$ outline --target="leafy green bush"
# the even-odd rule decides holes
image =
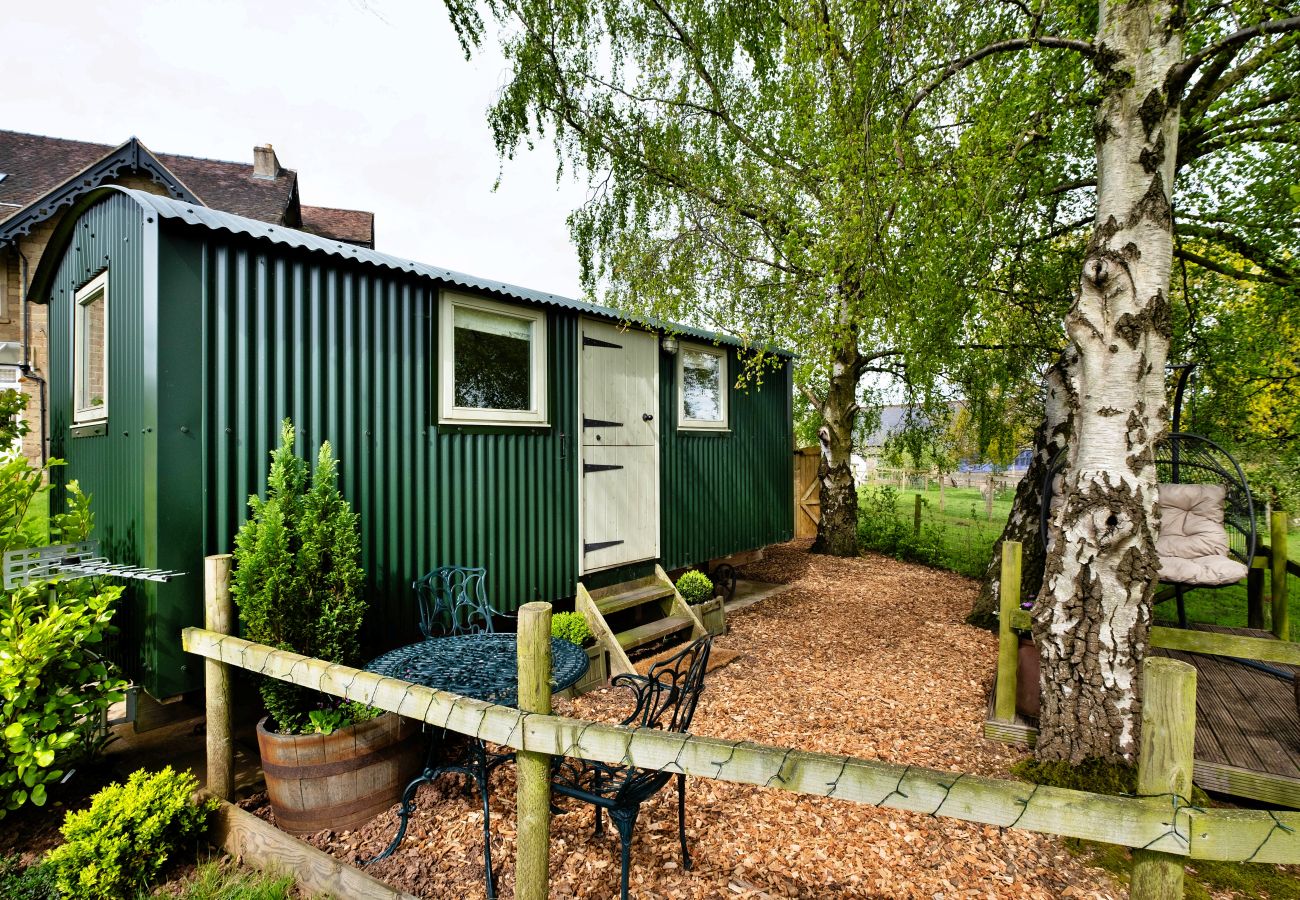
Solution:
[[[579,647],[585,647],[595,639],[582,613],[576,612],[562,612],[552,616],[551,623],[552,637],[565,640]]]
[[[250,496],[250,516],[236,536],[232,590],[248,640],[341,664],[355,664],[359,654],[358,636],[366,606],[360,595],[364,579],[360,564],[359,518],[337,488],[337,465],[328,442],[321,444],[314,473],[294,452],[295,433],[288,419],[282,424],[281,445],[272,455],[266,500]],[[260,686],[263,700],[276,728],[283,733],[309,733],[312,729],[309,715],[312,710],[332,708],[326,696],[276,679],[265,679]]]
[[[68,813],[61,830],[66,842],[48,853],[45,861],[53,868],[58,888],[67,900],[121,900],[148,885],[176,850],[196,840],[206,832],[210,814],[218,804],[213,798],[197,804],[190,799],[199,782],[189,772],[177,773],[169,766],[156,773],[138,770],[124,783],[111,783],[95,795],[88,809]]]
[[[42,863],[25,868],[17,857],[0,857],[0,900],[58,900],[59,897],[52,868]]]
[[[905,523],[897,511],[898,491],[888,486],[860,492],[858,532],[860,547],[892,556],[896,554],[900,543],[910,528],[910,523]]]
[[[100,725],[104,710],[122,698],[125,682],[111,675],[109,667],[94,651],[110,628],[113,606],[122,591],[117,587],[101,587],[94,578],[68,581],[43,581],[0,593],[0,787],[0,818],[30,801],[39,807],[47,801],[46,785],[62,777],[65,767],[101,749]],[[49,517],[44,501],[50,488],[44,477],[49,468],[63,463],[54,459],[44,469],[34,467],[19,454],[0,461],[0,552],[86,540],[94,524],[89,500],[73,481],[67,487],[67,511]],[[3,423],[3,417],[16,406],[0,392],[0,436],[16,429]]]
[[[712,598],[714,593],[714,585],[707,575],[697,570],[688,570],[679,577],[676,583],[676,588],[678,592],[688,604],[694,605],[706,602]]]
[[[341,728],[373,719],[383,714],[384,710],[354,701],[346,701],[332,708],[313,710],[309,712],[310,732],[328,735]]]

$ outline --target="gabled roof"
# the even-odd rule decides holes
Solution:
[[[705,341],[746,348],[746,342],[732,336],[679,325],[634,317],[618,310],[507,283],[468,275],[432,265],[408,260],[306,232],[262,222],[184,201],[115,186],[105,186],[78,200],[77,213],[115,192],[129,196],[148,213],[196,227],[244,236],[282,246],[351,260],[389,270],[409,273],[455,287],[476,289],[526,302],[569,309],[595,316],[622,321],[631,321],[653,330],[664,330]],[[45,302],[44,290],[58,263],[54,259],[39,266],[31,293],[34,302]],[[70,218],[50,242],[52,248],[61,242],[65,244],[74,224]],[[765,351],[789,357],[789,351],[767,347]]]
[[[324,207],[305,206],[301,206],[302,231],[328,238],[332,237],[370,248],[374,248],[374,216],[372,212]]]
[[[253,176],[253,164],[151,152],[136,137],[116,146],[0,130],[0,183],[0,245],[26,234],[70,204],[75,197],[130,171],[147,176],[173,197],[274,224],[299,225],[306,207],[300,207],[297,172],[281,168],[274,177]],[[340,230],[330,231],[336,219],[329,216],[317,217],[315,230],[327,236],[373,246],[373,214],[339,210],[352,216],[338,219]]]

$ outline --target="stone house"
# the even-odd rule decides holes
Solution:
[[[42,461],[48,449],[48,362],[47,305],[27,303],[27,288],[55,228],[78,196],[106,184],[138,189],[371,249],[374,245],[374,217],[372,212],[305,205],[300,200],[298,172],[282,167],[271,145],[254,147],[252,162],[233,162],[154,152],[134,137],[116,146],[0,130],[0,388],[18,387],[31,397],[26,415],[31,430],[22,450],[33,461]]]

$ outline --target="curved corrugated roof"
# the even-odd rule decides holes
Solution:
[[[744,342],[734,337],[679,325],[666,326],[662,323],[631,316],[614,309],[503,282],[480,278],[424,263],[417,262],[285,227],[266,223],[184,201],[136,190],[113,186],[104,189],[126,193],[143,207],[163,218],[182,221],[190,225],[242,235],[297,249],[320,253],[425,277],[453,286],[483,290],[528,302],[574,310],[584,313],[624,321],[635,321],[650,328],[667,330],[686,336],[738,346],[747,346]],[[791,355],[785,350],[769,350],[784,355]]]

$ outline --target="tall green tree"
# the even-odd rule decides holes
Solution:
[[[1047,233],[1065,236],[1091,223],[1074,300],[1064,322],[1068,342],[1063,358],[1068,418],[1064,502],[1050,523],[1053,539],[1034,613],[1034,634],[1042,655],[1044,699],[1038,754],[1049,759],[1133,758],[1137,745],[1141,661],[1145,656],[1158,561],[1155,551],[1157,526],[1153,445],[1168,427],[1165,370],[1173,329],[1171,277],[1175,258],[1211,269],[1223,264],[1196,252],[1183,235],[1212,240],[1250,259],[1249,273],[1285,280],[1290,269],[1288,239],[1271,211],[1286,208],[1276,181],[1287,169],[1274,150],[1297,143],[1295,81],[1300,16],[1285,2],[1185,3],[1174,0],[1102,0],[1094,8],[1078,4],[1011,4],[1019,9],[1019,28],[954,60],[916,98],[919,105],[951,79],[1009,54],[1069,51],[1088,68],[1088,90],[1067,107],[1090,112],[1092,159],[1080,147],[1059,149],[1060,170],[1074,167],[1077,175],[1044,193],[1052,218],[1082,203],[1093,208],[1086,220],[1054,224]],[[1273,185],[1264,195],[1241,189],[1250,178]]]
[[[856,423],[871,387],[900,382],[918,391],[940,378],[949,349],[965,342],[974,300],[967,273],[988,270],[987,195],[976,190],[1007,168],[1005,146],[992,153],[960,140],[960,127],[944,109],[919,113],[913,138],[900,143],[897,129],[922,64],[953,51],[952,26],[937,28],[935,15],[907,0],[863,4],[837,0],[446,0],[467,52],[481,44],[488,21],[497,31],[511,71],[489,115],[499,152],[507,157],[536,134],[553,134],[563,161],[590,179],[590,201],[569,218],[587,290],[622,310],[737,332],[758,349],[771,341],[799,351],[797,382],[820,418],[823,450],[821,510],[817,549],[843,555],[857,553],[857,496],[849,465]],[[757,352],[743,377],[761,379],[765,360]]]

